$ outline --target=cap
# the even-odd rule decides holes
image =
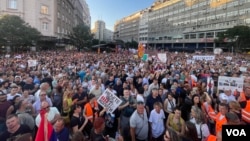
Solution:
[[[0,92],[0,97],[2,95],[6,95],[1,89]]]
[[[138,100],[137,103],[137,105],[143,104],[145,103],[141,100]]]
[[[107,85],[109,86],[113,86],[114,84],[115,83],[111,82]]]
[[[98,129],[101,128],[105,121],[104,120],[102,117],[99,117],[95,119],[94,122],[94,126],[93,124],[94,128],[94,129]]]

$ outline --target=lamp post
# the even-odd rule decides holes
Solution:
[[[238,41],[239,35],[236,35],[234,39],[235,40],[236,48],[240,48],[238,46]],[[234,49],[232,45],[232,55],[233,53],[233,49]]]

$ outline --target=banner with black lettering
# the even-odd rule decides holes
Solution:
[[[219,90],[223,90],[228,89],[232,91],[230,92],[242,92],[243,90],[243,86],[244,82],[243,78],[235,77],[229,77],[223,76],[219,76],[218,83],[218,88]]]
[[[99,97],[97,101],[102,107],[107,109],[107,111],[105,112],[109,113],[113,113],[116,108],[122,103],[122,99],[121,101],[115,94],[110,91],[111,90],[106,89],[103,94]]]
[[[193,60],[204,60],[208,61],[216,59],[215,58],[215,56],[209,56],[199,55],[195,55],[194,57],[193,55]]]

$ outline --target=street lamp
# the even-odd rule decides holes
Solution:
[[[237,34],[234,39],[235,45],[236,43],[236,48],[238,48],[238,40],[239,36]],[[232,55],[233,53],[233,49],[234,49],[232,45]]]

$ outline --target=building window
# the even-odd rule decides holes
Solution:
[[[8,8],[13,9],[17,9],[17,0],[9,0],[8,3]]]
[[[60,33],[60,27],[58,25],[57,29],[57,33]]]
[[[57,15],[58,19],[60,19],[60,12],[58,12]]]
[[[48,7],[43,5],[42,7],[41,5],[41,13],[44,14],[48,14],[49,13],[48,8]]]
[[[47,22],[43,22],[42,25],[42,30],[48,31],[48,23]]]

